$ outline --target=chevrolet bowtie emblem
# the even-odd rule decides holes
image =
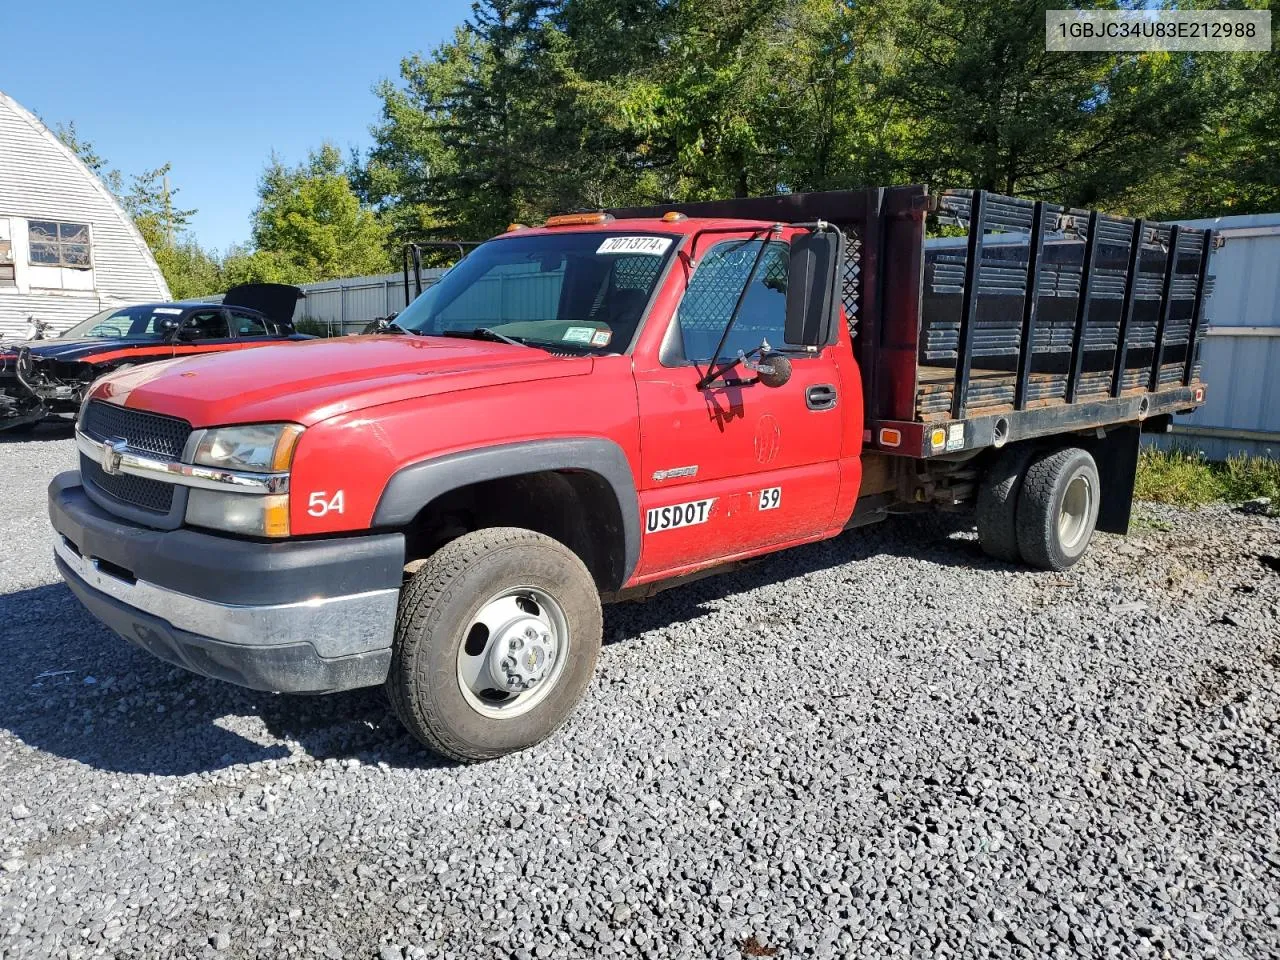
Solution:
[[[126,441],[121,438],[102,442],[102,450],[103,454],[101,464],[103,471],[109,475],[117,475],[119,471],[123,455],[128,449]]]

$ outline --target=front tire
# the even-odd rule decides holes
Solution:
[[[1037,457],[1028,467],[1018,499],[1017,526],[1019,552],[1026,563],[1044,569],[1063,571],[1074,565],[1085,553],[1095,528],[1100,504],[1100,481],[1095,461],[1087,451],[1079,448],[1066,448]]]
[[[599,596],[592,577],[580,558],[560,542],[528,529],[508,527],[479,530],[452,541],[431,556],[401,593],[392,663],[385,687],[394,710],[404,727],[431,750],[464,763],[487,760],[536,744],[557,729],[576,707],[590,681],[601,644],[602,620]]]

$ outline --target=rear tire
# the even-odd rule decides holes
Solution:
[[[561,542],[524,528],[504,527],[474,531],[448,543],[429,558],[401,593],[392,663],[385,686],[395,713],[408,731],[431,750],[463,763],[487,760],[531,746],[555,731],[575,708],[590,681],[601,644],[602,620],[598,591],[583,561]],[[506,643],[528,654],[537,648],[536,666],[550,663],[523,692],[498,690],[507,661]],[[503,647],[496,655],[489,643]]]
[[[1023,559],[1028,565],[1061,572],[1071,567],[1084,555],[1096,525],[1100,500],[1100,481],[1095,461],[1087,451],[1079,448],[1066,448],[1037,457],[1027,469],[1018,498],[1017,515],[1018,546]]]
[[[984,476],[979,489],[976,504],[976,519],[980,545],[985,553],[995,559],[1016,564],[1021,558],[1018,542],[1017,523],[1017,507],[1023,479],[1033,451],[1028,447],[1009,447],[999,453]]]

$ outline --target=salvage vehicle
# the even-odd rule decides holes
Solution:
[[[101,311],[51,339],[47,325],[33,318],[25,343],[0,344],[0,430],[27,431],[49,416],[74,417],[89,386],[104,373],[177,356],[241,349],[292,339],[308,339],[295,331],[292,319],[296,301],[304,295],[296,286],[277,284],[246,284],[229,289],[220,303],[180,302],[118,306]]]
[[[463,762],[495,757],[540,741],[564,721],[587,688],[601,644],[601,603],[629,599],[910,510],[974,510],[982,549],[1000,560],[1060,571],[1079,561],[1095,529],[1123,533],[1128,524],[1141,431],[1169,429],[1172,415],[1204,402],[1199,360],[1211,232],[963,190],[932,195],[917,185],[560,215],[533,229],[518,225],[476,249],[408,306],[382,334],[282,346],[118,372],[96,383],[81,411],[76,436],[81,469],[59,475],[48,490],[58,569],[85,606],[120,635],[165,660],[204,675],[270,691],[325,692],[382,684],[404,726],[428,747]],[[926,238],[933,224],[963,228],[964,237]]]

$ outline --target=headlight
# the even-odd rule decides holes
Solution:
[[[284,473],[290,469],[294,450],[304,428],[294,423],[226,427],[207,430],[198,445],[194,459],[196,464],[224,470],[257,473]],[[263,494],[193,488],[189,492],[185,519],[188,524],[244,535],[276,538],[289,536],[289,494]]]
[[[264,424],[259,425],[227,427],[208,430],[198,445],[194,460],[197,464],[230,470],[258,472],[283,472],[289,469],[294,449],[304,428],[294,424]]]

